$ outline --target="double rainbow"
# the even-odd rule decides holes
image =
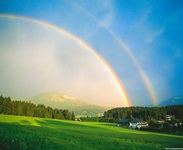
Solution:
[[[99,60],[107,70],[114,80],[116,84],[119,88],[121,92],[121,96],[125,103],[125,104],[127,107],[131,105],[131,103],[127,93],[124,88],[123,85],[118,77],[113,70],[105,60],[91,47],[83,41],[77,37],[67,31],[63,29],[48,23],[46,23],[46,22],[31,18],[21,16],[17,16],[8,14],[0,14],[0,18],[7,18],[23,20],[38,24],[57,31],[69,37],[75,41],[87,50]]]
[[[82,12],[84,14],[90,18],[94,21],[104,29],[112,36],[122,49],[122,50],[126,52],[126,53],[134,64],[138,71],[145,85],[150,96],[152,102],[155,107],[157,104],[157,98],[154,90],[150,82],[150,81],[145,73],[141,68],[140,65],[134,56],[131,52],[129,48],[113,33],[115,32],[113,32],[102,22],[90,13],[75,3],[73,3],[72,6],[73,6],[78,10]]]

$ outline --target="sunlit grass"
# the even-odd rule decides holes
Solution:
[[[20,116],[14,116],[0,115],[0,121],[4,122],[5,123],[17,123],[21,125],[29,125],[36,126],[40,126],[40,125],[36,120],[35,118]],[[39,118],[39,120],[44,120],[41,118]]]
[[[65,121],[48,119],[17,116],[0,115],[0,145],[5,149],[162,149],[170,147],[183,147],[183,137],[174,135],[167,134],[163,134],[148,132],[144,132],[136,130],[132,130],[123,128],[119,128],[116,124],[109,123],[93,122],[87,122]]]

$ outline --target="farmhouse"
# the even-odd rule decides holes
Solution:
[[[132,119],[122,119],[117,122],[118,124],[118,126],[129,126],[129,124]]]
[[[176,117],[173,115],[166,115],[166,121],[170,121]]]
[[[137,119],[130,121],[130,123],[129,128],[135,129],[136,128],[147,127],[148,126],[148,122],[145,122],[144,119]]]

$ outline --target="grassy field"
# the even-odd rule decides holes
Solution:
[[[178,148],[183,148],[183,136],[155,133],[149,132],[145,132],[134,130],[120,128],[115,125],[117,124],[105,123],[95,123],[83,122],[65,121],[46,119],[15,116],[0,115],[0,149],[63,149],[100,149],[108,149],[106,150],[115,149],[149,149],[147,150],[153,149]]]

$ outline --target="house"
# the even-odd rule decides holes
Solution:
[[[129,128],[135,129],[138,128],[138,129],[142,127],[147,127],[148,126],[148,122],[145,122],[144,119],[135,119],[131,121],[130,122]]]
[[[118,126],[129,126],[129,124],[132,119],[121,119],[117,122],[118,124]]]
[[[166,115],[166,121],[170,121],[176,117],[173,115]]]

